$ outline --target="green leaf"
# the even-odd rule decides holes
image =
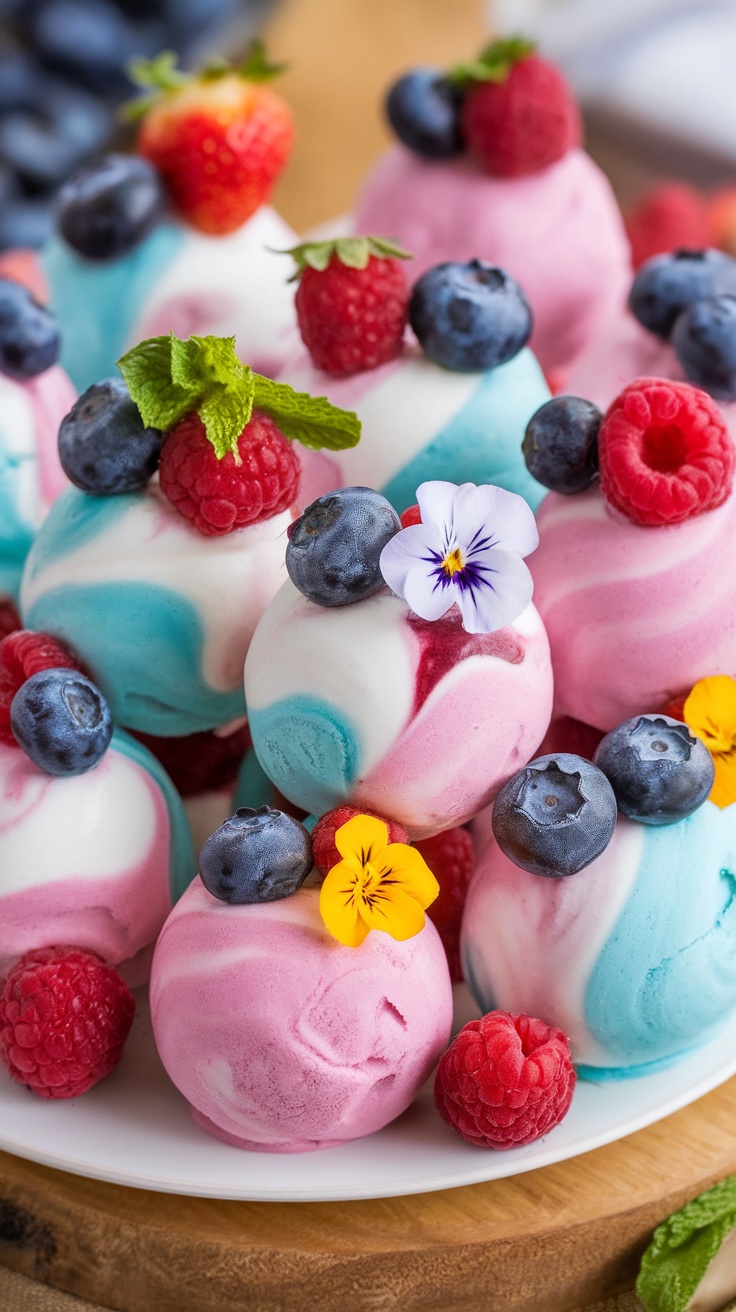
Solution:
[[[170,429],[196,402],[196,392],[173,381],[171,367],[173,335],[145,340],[124,355],[117,363],[131,396],[138,408],[145,425],[164,430]]]
[[[365,269],[370,257],[411,259],[414,255],[397,244],[383,237],[361,236],[335,238],[321,242],[303,243],[287,251],[274,252],[291,255],[297,263],[297,269],[291,281],[297,280],[308,267],[320,272],[325,271],[335,255],[346,268]]]
[[[268,61],[265,44],[261,39],[253,39],[245,60],[238,68],[239,75],[248,81],[259,82],[271,81],[285,71],[287,64],[273,64]]]
[[[187,74],[177,68],[178,58],[177,54],[170,50],[164,50],[150,60],[137,56],[128,62],[127,73],[134,85],[146,90],[150,89],[158,91],[178,89],[190,80]]]
[[[697,1288],[727,1235],[736,1224],[736,1176],[731,1176],[702,1194],[668,1219],[655,1231],[651,1244],[644,1254],[636,1287],[637,1293],[647,1312],[683,1312],[696,1292]]]
[[[235,337],[222,338],[211,336],[202,337],[194,335],[184,342],[172,336],[171,375],[174,382],[189,389],[204,392],[216,384],[237,386],[242,380],[244,368],[235,351]]]
[[[515,36],[494,41],[484,49],[476,60],[458,64],[451,69],[446,76],[449,81],[460,89],[464,89],[476,84],[489,81],[499,83],[505,81],[516,64],[537,50],[535,43],[523,37]]]
[[[287,384],[279,383],[254,373],[254,406],[266,412],[274,421],[285,436],[313,450],[342,450],[356,445],[360,437],[361,424],[355,413],[340,409],[323,397],[315,398],[305,393],[297,392]]]
[[[228,452],[234,454],[237,464],[241,463],[238,448],[238,439],[251,417],[253,406],[253,377],[249,369],[250,379],[237,387],[218,385],[209,392],[198,408],[199,415],[204,425],[208,439],[214,448],[218,459],[222,459]]]

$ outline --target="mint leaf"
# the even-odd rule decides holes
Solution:
[[[237,356],[235,349],[235,337],[221,338],[210,336],[193,336],[184,342],[172,336],[171,375],[174,382],[190,390],[205,392],[217,384],[238,386],[246,369]]]
[[[697,1288],[727,1235],[736,1224],[736,1176],[730,1176],[669,1217],[655,1232],[651,1244],[644,1254],[636,1287],[637,1293],[647,1312],[683,1312],[696,1292]]]
[[[315,398],[305,393],[297,392],[287,384],[278,383],[257,374],[253,374],[255,390],[253,404],[271,417],[285,436],[313,450],[342,450],[356,445],[360,437],[361,424],[355,413],[340,409],[323,397]]]
[[[137,406],[145,425],[165,430],[170,428],[191,408],[198,397],[195,392],[174,382],[172,378],[172,336],[146,339],[124,355],[117,363],[133,400]]]
[[[233,454],[238,465],[242,463],[238,449],[238,439],[251,417],[253,406],[253,388],[252,379],[238,388],[234,388],[218,385],[209,392],[198,408],[198,413],[205,427],[207,437],[214,448],[218,459],[222,459],[228,452]]]

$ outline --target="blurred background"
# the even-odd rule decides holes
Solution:
[[[0,247],[41,244],[47,234],[53,195],[62,181],[88,159],[126,139],[115,112],[132,91],[125,70],[131,56],[172,48],[189,67],[213,52],[237,55],[256,32],[264,32],[272,55],[290,66],[279,88],[294,107],[300,143],[275,195],[275,204],[299,230],[348,208],[368,164],[388,140],[379,106],[390,79],[414,64],[430,63],[445,66],[479,49],[489,32],[524,32],[538,38],[542,49],[563,66],[584,104],[590,149],[608,171],[624,205],[656,178],[678,175],[706,188],[736,179],[736,89],[732,72],[736,45],[736,0],[532,0],[0,0]]]

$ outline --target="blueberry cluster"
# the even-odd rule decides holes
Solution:
[[[401,521],[387,499],[373,489],[362,487],[347,487],[321,497],[311,503],[290,528],[285,561],[290,578],[299,591],[315,604],[328,607],[342,606],[366,599],[385,586],[379,560],[384,546],[401,529]]]
[[[134,93],[125,69],[133,56],[152,57],[164,48],[176,48],[185,64],[201,56],[203,43],[218,29],[245,12],[250,25],[256,24],[272,0],[3,0],[0,13],[0,250],[15,246],[41,246],[51,233],[53,200],[58,187],[79,168],[105,151],[119,136],[116,108]]]
[[[558,396],[547,402],[537,410],[528,423],[522,445],[522,450],[528,470],[543,486],[562,494],[573,494],[587,490],[598,476],[598,435],[603,416],[598,408],[589,401],[573,396]]]
[[[736,398],[736,260],[721,251],[713,249],[680,249],[670,253],[653,257],[642,265],[634,280],[629,299],[629,307],[636,318],[647,330],[670,342],[688,380],[706,391],[717,400],[732,401]]]
[[[286,814],[265,805],[256,809],[248,807],[240,808],[207,839],[200,854],[199,873],[205,887],[216,899],[232,904],[248,904],[280,900],[295,894],[313,867],[312,844],[310,834],[303,825]]]

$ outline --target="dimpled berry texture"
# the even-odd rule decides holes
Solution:
[[[400,519],[388,501],[376,491],[361,487],[349,487],[316,499],[294,523],[286,547],[286,568],[293,583],[301,593],[316,604],[324,606],[342,606],[365,599],[385,586],[379,565],[382,549],[401,527]]]
[[[664,715],[643,715],[626,721],[604,737],[596,751],[594,761],[611,782],[620,811],[629,818],[651,825],[669,824],[688,816],[706,800],[713,785],[715,774],[713,759],[702,741],[693,735],[685,724]]]
[[[694,301],[724,293],[736,293],[736,261],[721,251],[712,249],[696,250],[682,249],[656,256],[645,262],[636,274],[629,297],[629,308],[644,328],[665,340],[669,339],[676,320],[681,311]]]
[[[535,55],[531,55],[515,63],[505,80],[498,82],[486,81],[470,89],[465,99],[461,119],[462,130],[469,151],[489,174],[500,177],[517,177],[536,172],[562,158],[565,153],[579,144],[582,134],[579,109],[560,71],[553,65]]]
[[[17,741],[34,764],[46,773],[57,776],[78,775],[91,769],[99,762],[109,745],[112,734],[112,723],[108,703],[92,682],[81,674],[58,668],[40,671],[25,682],[14,697],[10,712],[11,727]]]
[[[386,114],[390,125],[400,142],[414,153],[424,158],[436,160],[450,158],[460,153],[463,148],[459,119],[461,98],[459,92],[435,69],[423,68],[414,70],[397,80],[391,87],[386,100]]]
[[[72,248],[87,259],[105,261],[122,257],[142,241],[163,214],[165,203],[165,194],[158,172],[141,157],[112,154],[78,172],[62,189],[58,198],[57,220],[60,233]]]
[[[702,388],[717,400],[729,402],[736,400],[736,295],[724,295],[693,302],[677,318],[672,335],[672,345],[678,360],[689,381]]]
[[[164,435],[159,429],[146,428],[123,380],[111,378],[93,385],[81,396],[61,423],[58,442],[59,456],[62,467],[70,481],[83,491],[97,495],[119,494],[136,491],[144,487],[156,470]]]
[[[534,1142],[560,1122],[570,1107],[576,1080],[566,1036],[537,1018],[497,1011],[466,1024],[440,1059],[434,1088],[435,1104],[440,1114],[469,1144],[501,1150]]]
[[[600,410],[589,401],[576,397],[560,396],[552,399],[535,412],[528,424],[522,444],[522,450],[528,470],[543,486],[565,495],[586,491],[596,478],[598,467],[598,433],[602,417]]]
[[[314,866],[323,877],[336,865],[344,859],[337,848],[335,838],[337,830],[357,815],[369,816],[382,821],[387,827],[389,844],[397,843],[408,844],[409,838],[406,829],[396,821],[365,808],[341,806],[321,816],[311,831]]]
[[[57,362],[60,349],[60,336],[55,320],[51,313],[35,301],[28,290],[12,280],[0,278],[0,372],[18,381],[25,381],[45,371]]]
[[[295,298],[295,304],[300,334],[315,365],[332,376],[346,376],[376,367],[396,357],[401,351],[407,318],[408,282],[402,263],[399,259],[370,257],[365,269],[349,268],[335,254],[324,272],[307,267],[301,276]]]
[[[599,768],[576,754],[558,753],[537,758],[511,778],[500,791],[495,800],[492,819],[493,832],[500,848],[516,865],[534,874],[550,877],[570,876],[580,871],[598,857],[609,843],[615,828],[617,812],[616,800],[611,784]]]
[[[34,1093],[45,1098],[69,1098],[81,1095],[113,1070],[121,1055],[136,1010],[133,995],[116,970],[94,954],[75,948],[48,948],[29,953],[14,966],[0,991],[0,1054],[13,1078],[27,1085]]]
[[[233,904],[248,904],[281,900],[294,894],[312,869],[312,847],[310,835],[304,826],[281,811],[264,806],[257,809],[240,808],[206,840],[200,855],[200,876],[207,890],[219,900]]]
[[[414,286],[409,305],[410,322],[424,352],[437,363],[453,371],[466,372],[485,371],[511,360],[526,344],[533,330],[531,309],[519,285],[503,271],[475,259],[465,263],[448,262],[435,266],[424,274]]]

